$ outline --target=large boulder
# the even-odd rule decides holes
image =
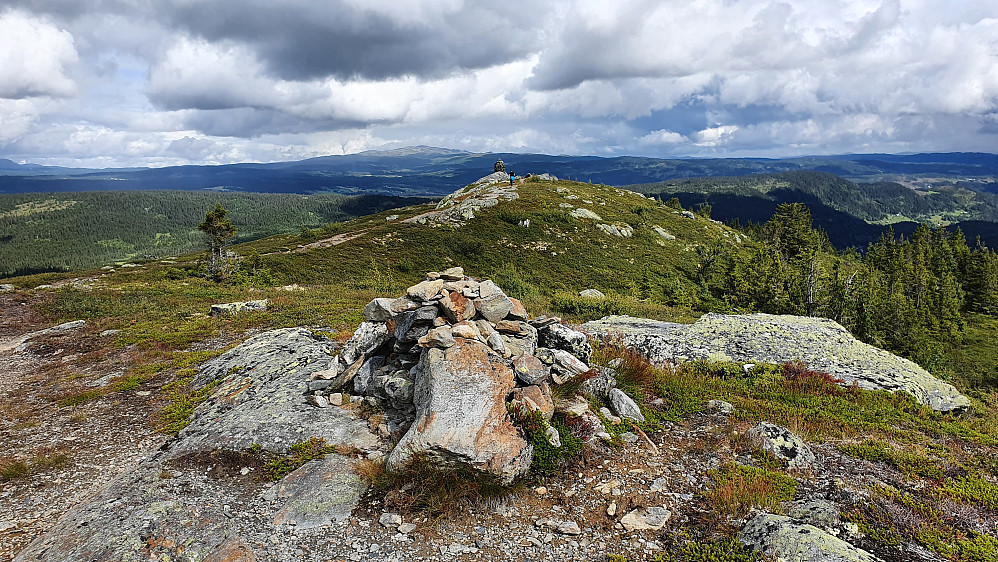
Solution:
[[[624,345],[636,349],[654,363],[709,359],[721,359],[733,361],[781,363],[799,360],[812,369],[829,373],[849,385],[854,382],[863,389],[907,392],[920,402],[940,411],[960,410],[969,407],[969,399],[951,385],[936,378],[913,362],[857,340],[844,328],[832,320],[808,317],[763,314],[737,315],[706,314],[691,325],[663,322],[625,316],[610,316],[586,323],[582,330],[599,338],[619,339]]]
[[[461,339],[453,346],[446,349],[429,348],[423,351],[418,367],[414,400],[417,410],[417,418],[386,460],[389,469],[400,470],[415,454],[424,454],[441,462],[461,464],[496,476],[500,481],[508,483],[529,468],[533,448],[518,434],[507,413],[505,398],[514,386],[514,372],[482,342]]]
[[[795,523],[791,518],[767,513],[760,513],[748,522],[738,535],[738,541],[774,559],[801,562],[880,562],[879,558],[840,539],[812,525]]]

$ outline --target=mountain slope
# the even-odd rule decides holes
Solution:
[[[921,223],[961,226],[970,240],[979,234],[991,245],[998,241],[992,239],[993,229],[985,226],[998,221],[998,199],[993,194],[977,192],[955,186],[939,187],[932,190],[914,190],[894,182],[855,183],[826,172],[796,171],[783,173],[733,177],[696,178],[627,186],[632,190],[662,199],[678,197],[684,206],[691,207],[708,202],[712,208],[712,216],[720,220],[761,223],[767,220],[780,203],[804,203],[810,208],[816,224],[825,230],[837,247],[862,246],[879,238],[886,225],[891,224],[897,232],[909,234]]]
[[[240,253],[261,253],[269,266],[286,279],[302,284],[318,283],[331,278],[354,283],[369,282],[374,275],[386,282],[408,282],[423,272],[458,264],[477,276],[494,278],[520,297],[542,294],[574,298],[578,291],[591,287],[618,294],[631,294],[642,278],[657,285],[675,283],[686,285],[694,274],[695,248],[722,240],[736,252],[748,241],[726,227],[701,217],[688,218],[676,210],[629,191],[606,186],[560,181],[524,181],[518,186],[516,199],[474,211],[474,219],[462,223],[422,224],[411,219],[434,209],[432,205],[401,209],[333,225],[315,234],[322,239],[307,248],[297,248],[302,242],[297,236],[272,237],[236,247]],[[600,306],[614,307],[612,298]]]

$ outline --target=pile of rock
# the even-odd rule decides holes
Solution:
[[[365,320],[342,348],[331,368],[314,373],[309,384],[309,402],[320,407],[365,401],[384,410],[381,434],[399,439],[386,461],[390,470],[401,466],[418,453],[441,462],[462,464],[494,475],[506,483],[529,468],[533,448],[513,424],[508,412],[508,402],[541,414],[549,421],[557,406],[582,419],[576,425],[586,437],[608,437],[599,417],[589,410],[586,398],[555,402],[551,385],[560,385],[584,374],[583,392],[607,398],[620,417],[640,419],[640,410],[628,396],[616,389],[612,370],[590,368],[589,362],[592,349],[585,335],[561,324],[558,318],[529,318],[521,302],[505,294],[494,282],[467,277],[460,266],[438,273],[432,272],[400,298],[376,298],[364,308]],[[549,426],[547,434],[551,445],[560,446],[559,433]]]

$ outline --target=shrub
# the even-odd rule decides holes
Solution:
[[[855,444],[839,445],[836,449],[850,456],[875,462],[879,462],[893,466],[908,477],[919,477],[937,480],[942,479],[944,473],[931,459],[911,452],[895,450],[891,445],[885,442],[874,440],[868,440],[861,443]]]
[[[7,460],[0,460],[0,482],[5,482],[16,479],[25,477],[30,474],[30,470],[26,462],[22,460],[9,459]]]
[[[562,465],[573,458],[582,448],[583,442],[571,432],[560,415],[557,415],[548,423],[540,411],[526,411],[523,407],[509,406],[510,415],[516,425],[522,429],[528,441],[532,444],[534,449],[531,469],[534,473],[544,475],[555,474]],[[558,431],[562,447],[553,447],[547,439],[546,431],[549,426]]]
[[[950,497],[972,504],[985,506],[998,512],[998,486],[982,478],[976,474],[961,477],[957,480],[949,480],[941,487],[941,492]]]
[[[796,491],[796,481],[785,474],[760,468],[729,463],[709,472],[715,483],[715,487],[704,495],[708,503],[717,512],[731,516],[740,517],[746,516],[753,507],[759,507],[776,513],[780,512],[780,504],[793,498]]]
[[[453,515],[466,506],[492,501],[513,492],[516,488],[501,485],[492,477],[459,466],[442,466],[424,454],[417,454],[401,469],[393,472],[384,470],[381,464],[363,460],[354,467],[358,473],[383,499],[385,509],[396,510],[401,513],[423,512],[434,517]]]
[[[290,446],[288,455],[274,459],[267,463],[264,468],[264,477],[271,481],[278,481],[289,473],[302,466],[309,461],[323,458],[328,454],[336,452],[336,448],[327,444],[323,438],[313,437],[303,442],[296,443]]]

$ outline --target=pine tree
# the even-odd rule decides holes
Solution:
[[[198,229],[204,233],[210,246],[209,251],[208,271],[211,276],[218,277],[223,275],[225,263],[223,249],[224,245],[235,236],[237,230],[227,216],[228,211],[222,207],[221,203],[216,203],[214,210],[207,212],[204,221],[199,224]]]

